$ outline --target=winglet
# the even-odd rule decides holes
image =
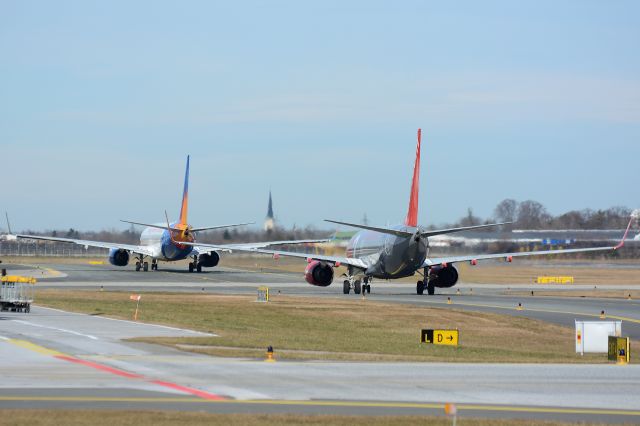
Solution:
[[[420,161],[421,137],[421,129],[418,129],[417,136],[416,156],[415,161],[414,168],[408,213],[405,221],[405,225],[415,227],[417,226],[418,207],[419,189]]]
[[[187,156],[187,161],[185,174],[183,194],[182,202],[179,220],[181,225],[187,225],[188,205],[188,189],[189,173],[189,169],[190,155]]]
[[[614,247],[613,250],[617,250],[623,247],[626,240],[632,224],[635,217],[632,216],[627,227],[622,239],[619,244]]]

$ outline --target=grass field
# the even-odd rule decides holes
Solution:
[[[359,299],[317,299],[276,296],[268,303],[256,303],[254,297],[195,294],[145,294],[141,298],[139,317],[141,321],[163,324],[215,333],[220,337],[176,338],[148,338],[140,340],[218,356],[264,357],[266,346],[274,346],[277,358],[298,359],[400,361],[578,363],[606,363],[606,355],[575,355],[573,330],[536,320],[492,314],[395,304],[385,304]],[[49,290],[42,290],[37,293],[37,304],[73,311],[131,319],[134,307],[128,293]],[[419,344],[420,328],[456,328],[460,330],[461,346],[451,347]],[[634,346],[632,361],[637,361],[638,346]]]
[[[450,426],[452,421],[444,417],[414,416],[348,416],[326,415],[305,415],[215,414],[195,412],[140,411],[80,410],[2,410],[0,417],[0,425],[25,426],[73,426],[90,424],[96,426],[165,426],[183,424],[192,426],[209,425],[249,426],[302,425],[308,426],[325,425],[380,426],[421,426],[425,425],[442,426]],[[467,426],[566,426],[579,424],[562,422],[527,420],[478,419],[459,416],[458,423]],[[601,424],[591,423],[578,423],[584,426],[596,426]]]

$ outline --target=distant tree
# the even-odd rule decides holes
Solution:
[[[71,228],[67,231],[66,236],[66,238],[74,238],[75,236],[75,230],[72,228]]]
[[[498,204],[494,210],[494,218],[499,222],[515,222],[518,208],[518,202],[513,199],[504,199]]]
[[[223,235],[223,239],[226,240],[231,240],[232,237],[231,234],[228,229],[225,229]]]
[[[519,227],[526,229],[538,229],[548,225],[551,221],[551,217],[544,206],[539,202],[531,200],[520,202],[517,212],[517,223]]]
[[[55,230],[53,230],[51,234],[52,237],[57,237],[57,231]]]

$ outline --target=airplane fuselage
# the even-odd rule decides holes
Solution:
[[[142,232],[140,238],[140,244],[151,248],[153,252],[153,258],[163,261],[175,261],[182,260],[190,256],[194,249],[192,246],[181,245],[173,242],[169,234],[169,230],[147,227]],[[192,233],[183,237],[180,233],[175,232],[173,236],[173,240],[192,242],[195,240],[195,235]],[[175,223],[170,226],[177,226]]]
[[[347,245],[346,256],[363,260],[368,266],[364,275],[382,279],[392,279],[412,276],[423,264],[427,256],[428,238],[402,237],[366,230],[355,233]],[[391,228],[398,230],[415,233],[416,228],[403,225],[398,225]]]

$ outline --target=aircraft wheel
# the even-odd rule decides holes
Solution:
[[[149,266],[148,262],[144,262],[143,265],[143,271],[146,272],[149,270]]]
[[[365,288],[366,292],[366,293],[370,294],[371,293],[371,289],[370,284],[366,284]]]
[[[435,291],[435,287],[432,282],[428,282],[427,285],[427,290],[429,295],[434,295]]]
[[[202,271],[202,265],[199,263],[198,262],[196,269],[198,273],[201,273]]]
[[[418,295],[422,295],[424,292],[424,282],[422,281],[418,281],[416,286],[416,290]]]
[[[361,292],[361,282],[360,280],[356,280],[354,283],[354,293],[356,294],[360,294]]]
[[[136,262],[135,269],[136,271],[140,271],[141,267],[141,263],[140,262]]]
[[[190,262],[189,265],[189,271],[190,273],[194,272],[194,266],[193,262]]]
[[[349,294],[350,292],[350,284],[348,280],[345,280],[343,283],[343,293],[345,294]]]

